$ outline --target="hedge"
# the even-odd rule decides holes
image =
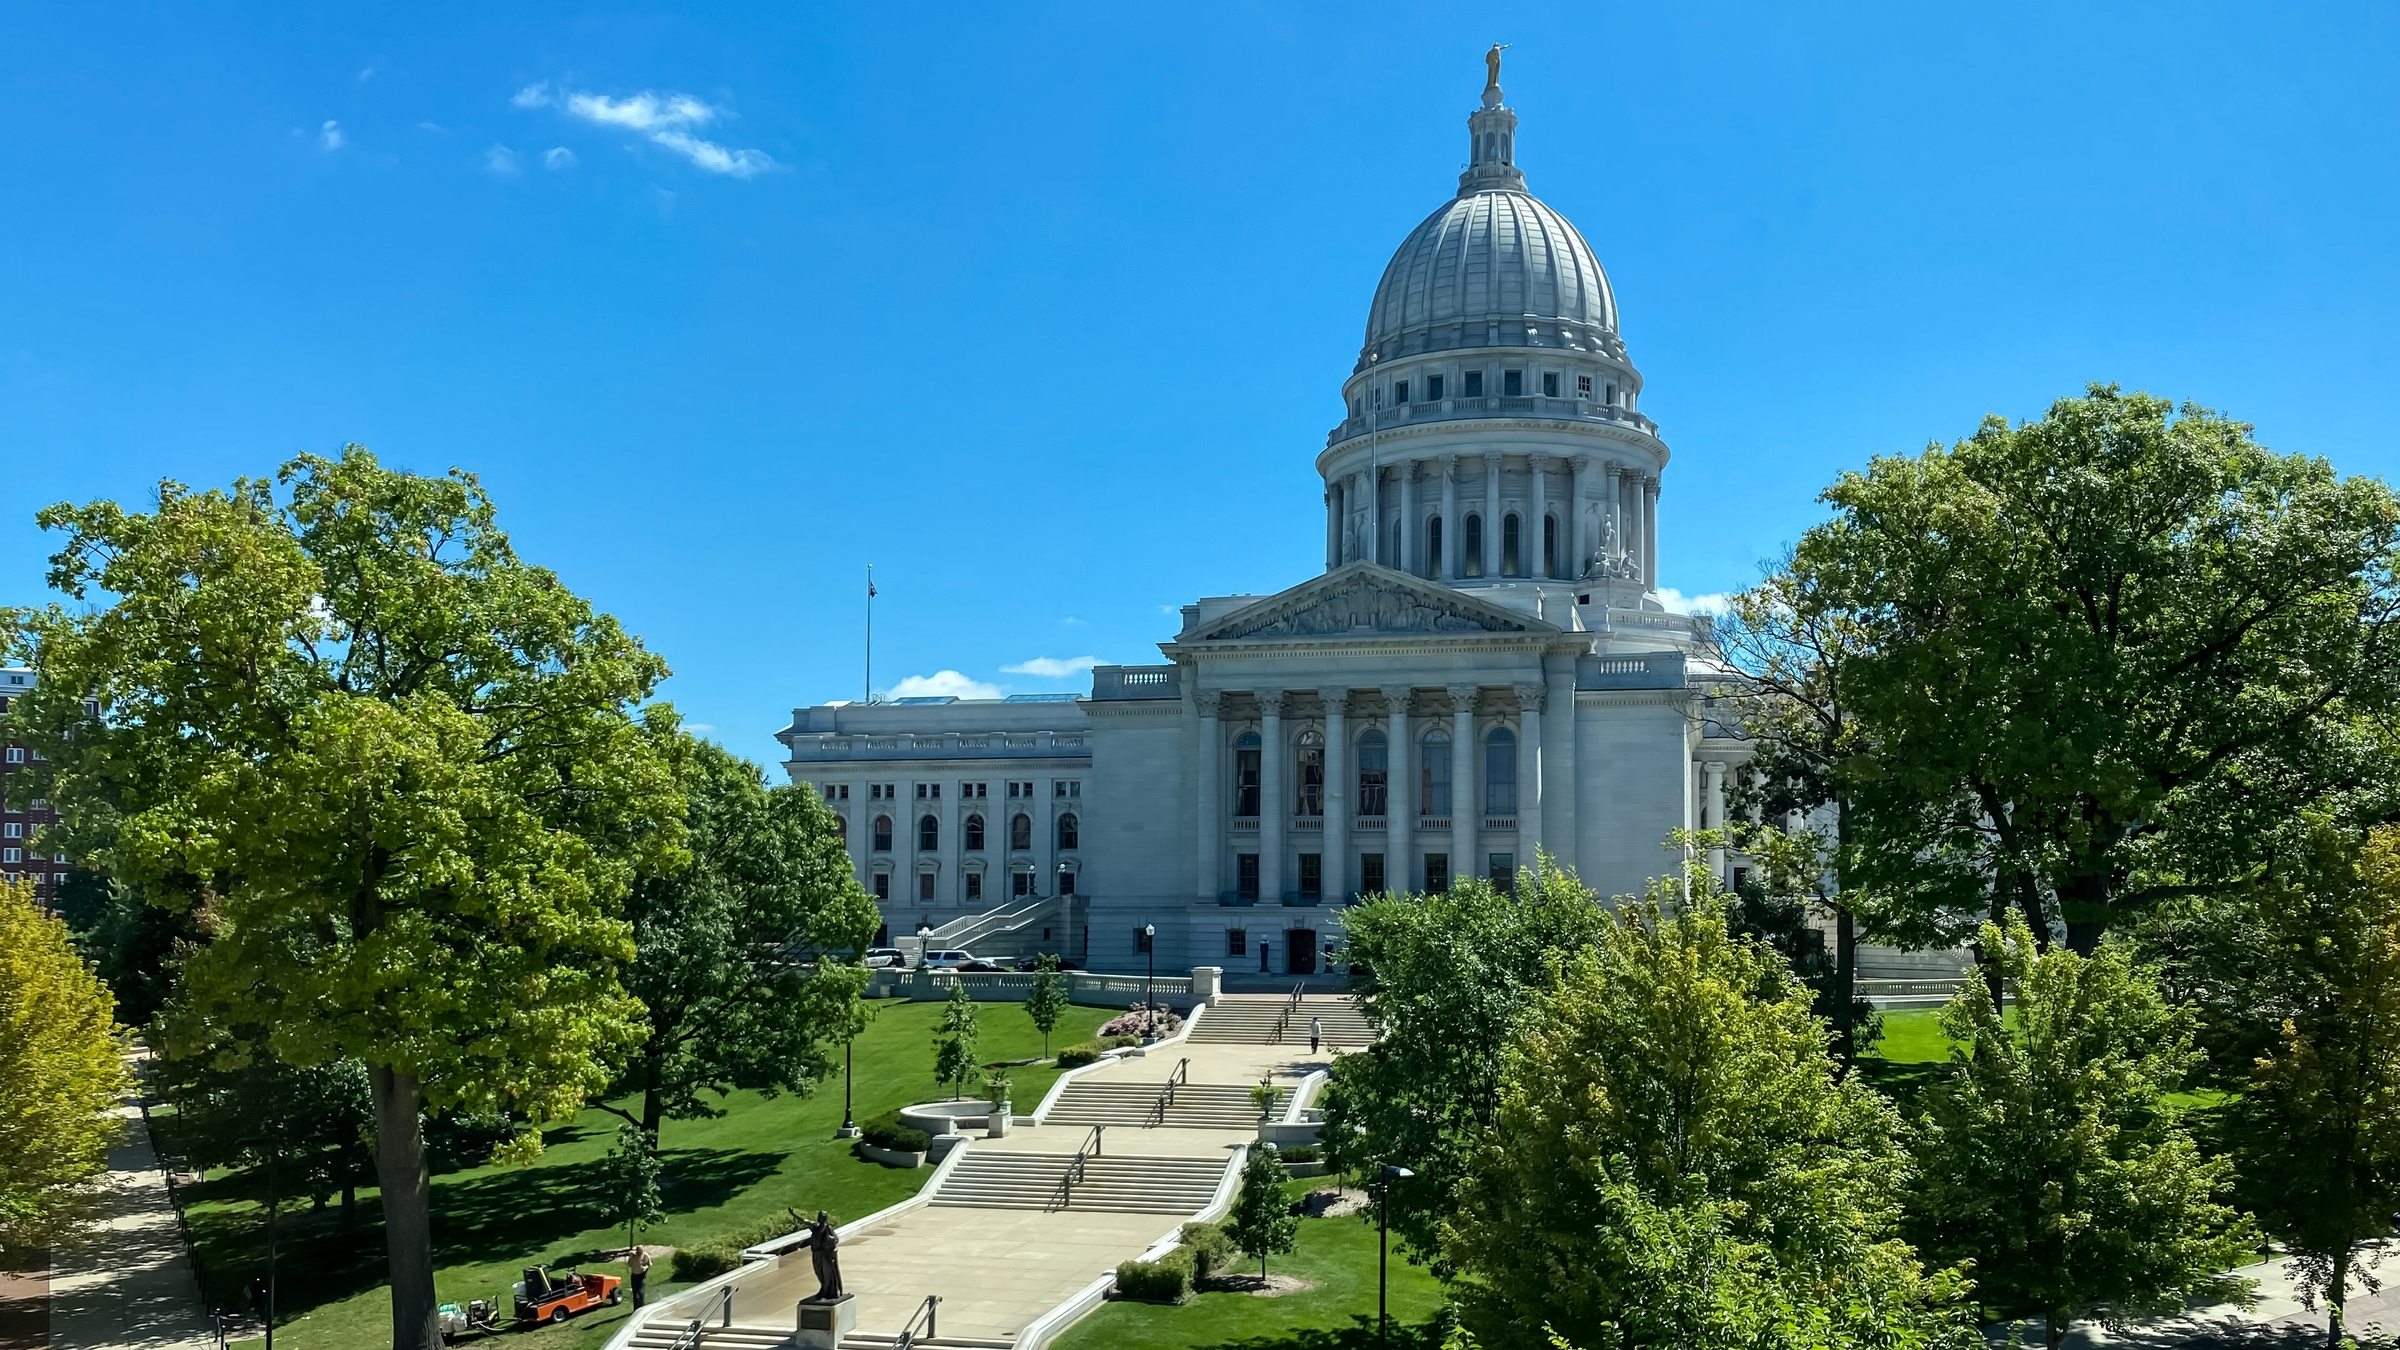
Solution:
[[[871,1119],[862,1126],[862,1137],[865,1142],[879,1148],[900,1152],[926,1152],[930,1146],[930,1137],[921,1130],[903,1124],[898,1110],[893,1110]]]
[[[1162,1260],[1155,1262],[1132,1260],[1120,1264],[1116,1271],[1116,1291],[1120,1298],[1168,1304],[1182,1304],[1190,1299],[1193,1282],[1193,1257],[1181,1247]]]
[[[1195,1281],[1204,1280],[1230,1267],[1238,1249],[1218,1224],[1187,1221],[1182,1227],[1180,1252],[1188,1253]]]

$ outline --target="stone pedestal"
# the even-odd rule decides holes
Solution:
[[[1192,995],[1195,1004],[1213,1006],[1222,991],[1223,967],[1204,966],[1191,969]]]
[[[862,1128],[854,1125],[843,1127],[838,1127],[835,1138],[846,1139],[859,1139],[863,1134]]]
[[[996,1105],[987,1119],[987,1137],[998,1138],[1008,1134],[1012,1123],[1012,1115],[1009,1103],[1003,1102]]]
[[[836,1350],[844,1336],[855,1329],[857,1321],[856,1294],[845,1294],[832,1301],[805,1300],[799,1303],[794,1344],[814,1350]]]

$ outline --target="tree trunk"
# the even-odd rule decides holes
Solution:
[[[663,1049],[645,1050],[646,1084],[642,1112],[642,1128],[652,1151],[657,1152],[663,1115]],[[654,1032],[651,1045],[658,1046],[658,1035]]]
[[[2346,1248],[2336,1257],[2326,1293],[2329,1319],[2329,1331],[2327,1343],[2329,1350],[2340,1350],[2345,1334],[2345,1305],[2347,1273],[2350,1263],[2350,1250]]]
[[[1843,1067],[1847,1071],[1854,1063],[1857,1052],[1855,1028],[1855,956],[1856,936],[1855,917],[1847,907],[1836,906],[1836,966],[1833,991],[1834,1021]]]
[[[2095,953],[2105,933],[2109,891],[2108,879],[2100,876],[2082,876],[2074,879],[2071,892],[2060,895],[2067,929],[2066,942],[2070,950],[2087,959]]]
[[[384,1211],[392,1316],[392,1350],[438,1350],[442,1346],[430,1246],[430,1179],[421,1130],[422,1093],[417,1078],[386,1065],[368,1064],[376,1130],[376,1166]]]
[[[2048,1350],[2059,1350],[2071,1322],[2070,1316],[2063,1311],[2054,1310],[2045,1314],[2045,1337]]]

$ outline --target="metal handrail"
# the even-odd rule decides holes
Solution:
[[[928,1295],[910,1319],[907,1325],[893,1344],[893,1350],[911,1350],[917,1343],[917,1322],[922,1319],[925,1323],[925,1335],[927,1339],[938,1339],[938,1304],[942,1301],[939,1295]]]
[[[1304,981],[1296,984],[1280,1015],[1276,1024],[1268,1040],[1268,1044],[1281,1044],[1288,1030],[1292,1018],[1302,1005],[1306,986]]]
[[[1166,1113],[1173,1106],[1177,1086],[1188,1082],[1189,1057],[1181,1059],[1152,1106],[1145,1128],[1163,1125]]]
[[[667,1349],[669,1350],[697,1350],[704,1336],[705,1326],[701,1318],[692,1318]]]
[[[1062,1175],[1051,1209],[1062,1210],[1071,1207],[1073,1187],[1085,1180],[1085,1165],[1087,1156],[1101,1156],[1104,1125],[1093,1125]]]

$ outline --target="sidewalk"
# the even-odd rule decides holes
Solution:
[[[50,1278],[49,1346],[54,1350],[212,1350],[216,1343],[210,1321],[202,1308],[166,1184],[138,1108],[129,1101],[116,1112],[127,1121],[123,1141],[111,1152],[100,1223],[86,1250],[54,1252]]]
[[[48,1345],[49,1314],[48,1310],[49,1288],[48,1257],[46,1252],[38,1252],[31,1257],[28,1269],[14,1272],[0,1270],[0,1350],[44,1350]]]
[[[2142,1320],[2115,1334],[2096,1323],[2078,1323],[2063,1339],[2064,1350],[2238,1350],[2311,1350],[2324,1344],[2327,1317],[2322,1305],[2308,1310],[2285,1270],[2287,1262],[2281,1259],[2240,1268],[2232,1273],[2258,1282],[2255,1307],[2245,1310],[2228,1304],[2194,1308],[2175,1316]],[[2380,1345],[2400,1332],[2400,1251],[2390,1251],[2390,1244],[2368,1244],[2387,1251],[2384,1266],[2371,1272],[2383,1289],[2369,1294],[2353,1272],[2347,1305],[2346,1335]],[[2039,1318],[2022,1322],[2026,1344],[2040,1345],[2044,1336]],[[2007,1323],[1984,1328],[1987,1341],[1996,1346],[2006,1343]]]

